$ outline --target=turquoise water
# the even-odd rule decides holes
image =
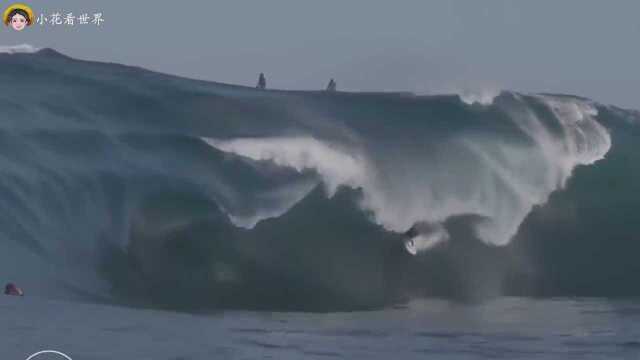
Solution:
[[[370,312],[328,313],[324,314],[228,311],[206,314],[190,314],[83,304],[31,298],[1,297],[0,302],[0,315],[4,324],[0,331],[0,346],[3,350],[3,359],[26,359],[28,355],[43,349],[52,349],[64,352],[74,359],[96,360],[119,359],[153,360],[202,359],[483,359],[636,359],[640,357],[640,300],[611,301],[596,299],[559,299],[537,300],[517,298],[502,298],[479,305],[460,304],[443,301],[416,301],[404,307]]]

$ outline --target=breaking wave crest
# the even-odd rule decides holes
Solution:
[[[1,46],[0,47],[0,53],[10,54],[23,53],[34,53],[40,50],[40,49],[28,44],[19,44],[21,45]]]
[[[416,149],[400,149],[409,153],[406,157],[396,149],[404,145],[377,150],[375,143],[368,144],[373,150],[363,155],[360,149],[339,148],[311,137],[279,138],[242,138],[227,140],[205,140],[217,149],[259,161],[269,160],[277,165],[290,167],[298,171],[312,170],[318,173],[331,197],[340,185],[363,190],[364,196],[361,204],[365,210],[372,211],[377,222],[390,231],[403,232],[420,222],[439,224],[454,216],[477,215],[486,219],[475,226],[478,237],[489,244],[504,245],[515,235],[520,224],[535,205],[544,204],[551,193],[563,187],[577,165],[589,165],[603,158],[611,146],[611,140],[607,130],[594,119],[598,112],[591,105],[577,101],[559,101],[544,97],[537,97],[552,112],[551,123],[547,124],[521,100],[506,107],[509,122],[522,132],[509,138],[482,132],[457,134],[444,138],[425,135],[423,144],[415,144]],[[470,175],[460,173],[461,168]]]
[[[211,307],[329,311],[380,307],[417,296],[477,298],[499,295],[639,295],[638,274],[634,223],[640,222],[637,141],[639,130],[637,112],[602,106],[585,99],[560,95],[526,95],[503,91],[487,101],[448,96],[260,91],[255,89],[183,79],[119,65],[74,60],[47,49],[29,55],[12,48],[0,54],[0,76],[22,86],[1,90],[0,155],[0,208],[5,215],[0,222],[0,272],[34,296],[192,310]],[[601,266],[593,267],[595,253]]]

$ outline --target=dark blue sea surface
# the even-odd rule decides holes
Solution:
[[[475,305],[436,301],[415,301],[403,307],[367,312],[343,312],[326,314],[274,312],[225,311],[205,314],[191,314],[35,299],[3,297],[0,301],[2,351],[4,359],[26,359],[28,355],[46,349],[62,351],[74,359],[91,360],[121,359],[126,360],[291,359],[592,359],[637,359],[640,355],[640,300],[610,301],[599,299],[550,299],[502,298]]]

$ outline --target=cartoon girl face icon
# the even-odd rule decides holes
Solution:
[[[28,5],[18,3],[10,6],[5,10],[3,18],[4,22],[6,26],[10,26],[17,31],[21,31],[28,26],[32,25],[34,19],[34,15],[32,10]]]

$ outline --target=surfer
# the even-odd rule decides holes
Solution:
[[[434,223],[430,223],[425,221],[421,221],[414,224],[409,230],[404,233],[404,247],[407,252],[412,255],[416,255],[420,252],[423,252],[431,249],[440,244],[449,240],[450,236],[448,232],[442,224]]]
[[[261,89],[266,89],[266,79],[263,73],[260,73],[258,81],[256,88]]]
[[[5,287],[4,295],[17,296],[24,296],[24,292],[18,287],[14,284],[12,283],[8,283]]]
[[[332,78],[327,86],[326,91],[331,92],[335,92],[336,90],[336,83],[333,78]]]

